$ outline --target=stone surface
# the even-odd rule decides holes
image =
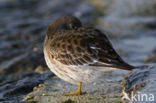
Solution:
[[[77,87],[76,85],[73,85],[63,81],[56,77],[54,77],[45,81],[43,84],[47,86],[45,87],[40,88],[42,89],[36,90],[27,95],[24,100],[26,101],[33,102],[35,101],[41,103],[49,103],[77,103],[121,103],[119,102],[128,103],[155,103],[156,99],[155,100],[156,94],[156,88],[155,90],[156,85],[155,80],[156,82],[156,66],[154,65],[147,65],[145,66],[140,66],[138,67],[134,70],[130,72],[126,72],[123,74],[118,75],[120,71],[113,72],[104,74],[102,78],[96,82],[85,84],[83,88],[83,91],[87,91],[87,94],[79,96],[63,96],[63,93],[69,92],[76,91]],[[149,96],[151,95],[155,96],[153,101],[149,101]],[[142,94],[147,94],[147,100],[146,102],[146,97],[142,98],[141,97],[141,93]],[[132,91],[136,96],[135,98],[137,99],[132,99],[131,94],[132,96]],[[126,96],[127,95],[129,100],[127,100]],[[126,99],[122,101],[121,102],[122,98]],[[123,92],[122,91],[123,88],[125,88]],[[140,96],[140,97],[137,97],[139,94]],[[120,94],[124,93],[123,94],[123,95]]]
[[[127,94],[129,99],[130,99],[129,102],[134,103],[155,103],[156,101],[156,87],[155,89],[156,85],[156,65],[145,65],[147,66],[142,66],[138,67],[134,70],[127,76],[126,76],[124,81],[123,79],[123,87],[125,88],[124,92],[124,96],[125,98]],[[132,99],[132,92],[135,96],[136,94],[135,99]],[[143,93],[146,96],[142,97]],[[127,101],[128,101],[126,97],[125,99]]]
[[[33,90],[33,88],[39,84],[43,83],[49,76],[53,76],[53,74],[51,73],[46,73],[41,75],[41,74],[33,72],[27,72],[23,73],[19,75],[13,74],[9,76],[0,76],[0,82],[1,80],[0,87],[0,101],[1,103],[4,102],[12,103],[15,102],[13,103],[19,102],[17,103],[22,102],[22,99],[25,95]]]
[[[106,81],[102,80],[97,82],[86,84],[83,85],[83,91],[86,91],[87,93],[87,94],[79,96],[63,96],[64,93],[70,92],[77,91],[78,86],[77,85],[73,85],[69,83],[63,81],[56,77],[54,77],[50,79],[45,81],[44,84],[48,86],[40,88],[42,89],[36,90],[27,95],[24,100],[28,102],[32,102],[47,103],[101,103],[112,102],[119,103],[120,101],[120,93],[122,89],[122,88],[119,81]]]

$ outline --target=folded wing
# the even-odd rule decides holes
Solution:
[[[125,70],[130,70],[134,68],[134,67],[124,62],[116,52],[113,48],[110,42],[106,36],[105,35],[105,34],[96,29],[90,28],[80,28],[77,30],[68,31],[64,32],[60,32],[58,37],[52,40],[51,45],[51,54],[53,57],[54,58],[61,63],[67,65],[79,66],[84,65],[93,66],[108,67],[112,67]]]

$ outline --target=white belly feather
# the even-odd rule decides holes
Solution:
[[[89,66],[70,66],[64,65],[59,62],[58,61],[53,59],[53,60],[55,63],[54,65],[51,60],[49,58],[47,54],[47,52],[44,48],[44,56],[47,64],[51,71],[60,78],[64,80],[73,84],[79,84],[79,82],[81,82],[85,83],[94,81],[95,79],[99,77],[100,72],[104,70],[110,70],[110,68],[108,68],[102,69]],[[68,68],[74,69],[74,71],[72,71]],[[61,70],[59,69],[60,67],[61,69]],[[64,72],[65,71],[67,72]]]

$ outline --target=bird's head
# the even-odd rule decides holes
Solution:
[[[75,17],[71,16],[64,16],[62,17],[61,17],[53,21],[49,26],[47,32],[47,34],[52,34],[52,36],[54,32],[59,32],[63,31],[72,30],[76,29],[82,26],[81,22],[80,21],[80,20]]]

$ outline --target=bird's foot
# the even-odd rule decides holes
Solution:
[[[70,93],[65,93],[64,96],[77,96],[86,94],[86,92],[68,92]]]
[[[121,103],[128,103],[125,101],[130,101],[129,95],[126,93],[126,88],[124,87],[121,94]]]
[[[120,95],[121,96],[123,96],[126,89],[124,86]]]
[[[73,92],[65,93],[64,96],[76,96],[86,94],[86,92],[82,92],[81,90],[82,86],[82,82],[80,82],[79,85],[78,91],[77,92]]]

